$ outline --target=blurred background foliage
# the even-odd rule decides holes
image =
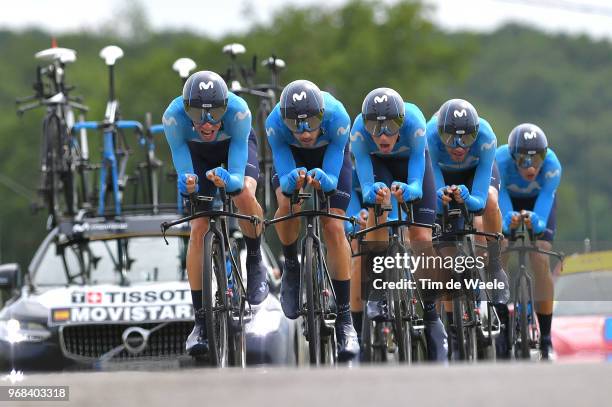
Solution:
[[[145,112],[151,112],[157,123],[170,101],[181,92],[181,82],[170,66],[178,57],[192,57],[199,68],[225,73],[230,61],[221,51],[223,44],[238,41],[246,46],[248,54],[241,61],[248,66],[253,53],[262,58],[273,54],[287,61],[287,69],[282,75],[282,83],[305,77],[334,94],[344,103],[352,118],[358,113],[364,96],[375,87],[386,86],[394,88],[408,101],[416,103],[428,119],[446,99],[458,97],[470,100],[481,115],[491,123],[501,146],[513,127],[522,122],[534,122],[543,128],[564,169],[562,183],[558,195],[558,241],[579,241],[589,236],[593,249],[612,239],[612,218],[609,214],[612,164],[612,144],[608,140],[612,126],[612,50],[609,41],[596,42],[584,36],[551,35],[526,27],[511,24],[488,34],[443,32],[425,18],[425,10],[419,1],[400,1],[392,5],[371,1],[350,1],[338,9],[309,9],[289,8],[277,14],[270,25],[255,25],[246,33],[209,38],[187,32],[155,32],[148,27],[146,13],[138,3],[128,3],[103,30],[65,34],[57,37],[58,45],[78,50],[77,62],[67,68],[68,83],[78,85],[75,94],[83,95],[90,108],[88,119],[102,120],[107,96],[107,72],[98,54],[105,45],[116,44],[123,48],[126,56],[117,63],[117,90],[124,118],[144,121]],[[19,32],[0,31],[0,197],[0,262],[18,261],[25,267],[46,232],[44,214],[31,215],[30,197],[35,196],[38,183],[42,111],[29,112],[22,118],[16,117],[14,99],[30,94],[36,63],[33,54],[50,46],[51,34],[40,31],[31,30]],[[159,155],[170,165],[166,142],[161,137],[157,143]],[[134,137],[132,144],[135,157],[142,153]],[[172,184],[166,183],[165,194],[172,199]],[[92,157],[99,157],[99,147],[93,146]],[[262,68],[258,74],[261,81],[268,80]],[[256,100],[249,100],[252,111],[257,107]],[[91,132],[91,141],[101,138]]]

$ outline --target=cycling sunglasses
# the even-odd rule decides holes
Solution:
[[[295,119],[291,119],[287,118],[283,119],[285,123],[292,133],[297,133],[310,132],[318,130],[321,126],[323,115],[322,113],[317,115],[308,117]]]
[[[515,153],[513,156],[514,160],[519,168],[527,169],[531,167],[538,168],[542,165],[546,155],[546,151],[533,154],[523,153]]]
[[[365,120],[364,125],[366,129],[371,135],[375,137],[379,137],[384,134],[388,136],[392,136],[398,133],[404,122],[404,117],[398,117],[393,119],[377,120]]]
[[[222,118],[226,111],[225,105],[220,107],[215,107],[206,109],[191,107],[186,107],[185,110],[188,115],[195,125],[199,125],[209,123],[214,125],[220,123]]]
[[[475,142],[477,137],[477,133],[472,133],[460,135],[444,133],[439,134],[442,143],[447,146],[452,148],[456,148],[460,147],[463,148],[469,148]]]

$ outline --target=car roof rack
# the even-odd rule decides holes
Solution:
[[[144,214],[140,214],[136,215],[126,214],[118,218],[110,219],[103,217],[84,218],[79,220],[68,220],[59,222],[56,243],[61,246],[69,245],[75,243],[87,241],[110,240],[122,238],[143,237],[162,237],[161,222],[174,220],[179,216],[175,213],[165,213],[156,215]],[[190,227],[186,224],[182,224],[169,229],[166,233],[166,236],[179,236],[188,237],[190,232]]]

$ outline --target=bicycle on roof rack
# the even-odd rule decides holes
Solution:
[[[262,61],[261,65],[267,69],[270,75],[269,83],[258,84],[254,83],[258,64],[257,57],[253,55],[251,69],[238,64],[237,57],[247,51],[243,44],[233,43],[223,46],[223,53],[229,55],[231,61],[224,77],[230,90],[239,95],[248,95],[257,97],[259,101],[255,116],[255,121],[254,125],[256,133],[259,137],[258,150],[258,155],[260,162],[260,169],[263,176],[263,186],[258,188],[257,197],[265,214],[273,209],[275,195],[271,185],[273,163],[272,154],[266,136],[265,122],[278,100],[278,96],[283,88],[280,84],[280,72],[287,66],[283,60],[273,55]]]
[[[145,160],[137,165],[136,176],[140,185],[144,185],[143,190],[143,200],[150,203],[152,208],[153,213],[157,213],[160,207],[168,206],[159,204],[161,195],[160,184],[163,172],[163,162],[158,159],[155,155],[155,135],[165,135],[163,124],[153,124],[152,116],[148,111],[145,116],[145,120],[144,137],[140,139],[140,143],[146,150]],[[192,71],[196,68],[196,64],[192,59],[183,57],[176,60],[172,65],[172,69],[178,73],[183,85]],[[179,213],[183,213],[183,201],[177,187],[176,189],[177,195],[177,202],[176,207]],[[172,181],[176,182],[177,176],[175,171],[171,171],[166,174],[166,178]],[[139,192],[135,191],[135,201]]]
[[[55,226],[61,217],[75,214],[81,202],[77,190],[78,186],[75,182],[74,175],[75,166],[80,165],[81,153],[78,141],[72,136],[71,129],[74,124],[74,109],[84,113],[88,111],[88,107],[83,105],[80,97],[71,97],[70,92],[75,88],[65,84],[65,70],[67,65],[76,61],[76,51],[65,48],[52,47],[36,53],[34,58],[43,62],[43,66],[37,66],[36,73],[36,80],[33,86],[34,95],[16,100],[18,116],[22,116],[25,112],[46,105],[46,113],[43,120],[43,138],[41,146],[40,163],[41,177],[38,190],[42,203],[34,202],[31,207],[37,211],[46,205],[49,215],[48,228]]]
[[[73,126],[72,131],[99,130],[103,131],[103,155],[101,164],[97,166],[88,166],[88,169],[99,170],[98,201],[98,208],[97,212],[99,216],[109,215],[120,216],[122,210],[123,194],[129,178],[126,173],[126,169],[130,153],[131,153],[124,130],[129,129],[134,131],[141,139],[145,138],[142,123],[132,120],[121,120],[119,105],[115,91],[115,62],[124,56],[122,48],[112,45],[102,49],[99,55],[108,67],[109,75],[109,93],[104,120],[99,122],[95,121],[78,122]],[[106,213],[106,200],[108,192],[112,193],[114,204],[114,212]],[[95,195],[87,193],[88,200],[95,206]]]

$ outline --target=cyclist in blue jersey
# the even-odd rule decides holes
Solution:
[[[447,205],[454,201],[460,204],[465,203],[469,211],[477,214],[473,224],[480,230],[491,233],[502,233],[502,221],[498,202],[499,188],[499,173],[495,163],[496,137],[489,123],[479,116],[475,108],[467,101],[460,99],[452,99],[445,102],[427,124],[427,138],[436,184],[438,200],[438,214],[442,213],[443,205]],[[496,281],[504,286],[492,291],[492,300],[503,324],[507,325],[508,319],[507,303],[509,299],[509,290],[508,279],[501,263],[501,245],[499,241],[492,239],[487,241],[488,262],[487,271],[489,281]],[[447,312],[448,322],[452,321],[452,312]],[[448,303],[446,309],[452,309],[452,305]]]
[[[414,220],[419,223],[433,224],[435,220],[435,210],[436,200],[434,179],[425,136],[425,117],[416,105],[405,102],[395,90],[387,88],[376,88],[366,96],[362,105],[362,111],[354,121],[351,132],[351,148],[355,157],[357,174],[361,185],[364,203],[370,207],[367,226],[373,226],[375,215],[372,206],[376,203],[390,203],[391,196],[401,202],[413,202]],[[424,299],[424,316],[430,360],[445,361],[447,356],[446,334],[436,308],[435,297],[433,292]],[[408,232],[414,255],[433,256],[432,239],[432,229],[423,227],[411,226]],[[372,290],[366,306],[368,317],[372,319],[384,317],[387,308],[383,290]],[[367,240],[382,242],[388,241],[388,231],[383,228],[368,234]],[[388,218],[385,212],[378,220],[384,222]],[[430,271],[420,270],[428,276]]]
[[[165,111],[162,121],[178,178],[178,190],[184,197],[196,192],[205,196],[215,196],[218,187],[224,187],[241,214],[263,217],[262,210],[255,197],[255,192],[259,175],[259,165],[257,159],[257,141],[251,126],[251,114],[245,101],[229,91],[223,79],[216,73],[209,71],[200,71],[191,75],[185,83],[182,96],[175,98]],[[191,355],[204,354],[209,350],[202,307],[202,279],[203,237],[208,228],[209,222],[207,218],[199,218],[192,221],[190,239],[187,255],[187,271],[195,314],[195,327],[187,339],[186,348]],[[247,221],[241,221],[240,225],[243,232],[247,248],[247,296],[250,304],[257,305],[265,299],[269,290],[266,280],[266,272],[260,252],[261,228],[256,228]],[[197,211],[211,210],[212,201],[196,201]]]
[[[517,229],[522,216],[527,226],[537,237],[536,245],[544,250],[551,251],[556,227],[556,202],[555,195],[561,179],[561,165],[555,154],[548,146],[546,135],[538,126],[528,123],[517,125],[510,133],[507,144],[497,148],[496,159],[501,176],[500,203],[503,221],[503,232],[507,237],[515,227]],[[553,306],[554,286],[548,256],[537,253],[530,253],[530,260],[535,278],[535,305],[540,331],[540,351],[543,359],[552,358],[552,344],[550,335]]]
[[[348,143],[350,119],[343,105],[330,94],[322,91],[312,82],[305,80],[297,80],[287,85],[281,94],[280,101],[274,108],[266,121],[266,130],[274,161],[275,173],[272,180],[278,203],[276,218],[290,213],[290,195],[296,190],[309,183],[326,193],[336,192],[328,200],[331,213],[344,215],[350,199],[351,183],[351,163]],[[328,254],[328,261],[338,309],[336,321],[336,331],[339,360],[353,359],[360,351],[350,312],[350,248],[344,233],[343,221],[322,217],[321,223]],[[299,268],[297,242],[301,221],[297,218],[290,221],[277,223],[276,229],[283,248],[285,267],[281,283],[281,304],[287,318],[297,318],[299,310]]]

